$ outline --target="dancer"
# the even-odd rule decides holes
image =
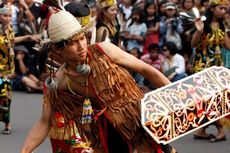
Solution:
[[[199,18],[195,20],[196,31],[193,35],[191,43],[192,47],[196,48],[196,52],[195,56],[193,69],[194,73],[198,72],[214,65],[219,66],[223,66],[223,61],[221,55],[221,49],[223,46],[228,49],[230,49],[230,38],[227,34],[227,33],[230,29],[230,24],[228,24],[224,25],[224,16],[226,12],[227,8],[228,1],[226,0],[210,0],[210,4],[208,9],[206,13],[207,20],[204,22]],[[194,135],[194,139],[210,139],[210,142],[214,142],[226,140],[226,139],[223,127],[218,123],[220,122],[214,122],[214,123],[218,130],[218,134],[215,137],[211,134],[207,134],[205,131],[206,128],[202,128],[196,131]]]
[[[10,119],[10,109],[12,94],[11,79],[13,76],[14,71],[15,67],[14,62],[14,53],[13,49],[14,33],[13,29],[10,23],[11,23],[11,10],[9,5],[1,5],[0,8],[0,121],[4,122],[5,126],[4,131],[3,129],[2,134],[10,134],[11,132]]]
[[[63,10],[50,16],[48,31],[52,46],[52,51],[56,51],[63,59],[65,63],[59,68],[57,72],[46,79],[46,88],[44,94],[43,112],[41,118],[33,127],[28,135],[22,148],[21,153],[30,153],[43,142],[45,138],[49,135],[52,144],[53,152],[94,152],[116,153],[141,152],[153,150],[161,149],[160,145],[156,144],[143,129],[140,122],[140,110],[139,105],[143,94],[128,72],[125,68],[131,69],[140,73],[147,78],[153,84],[159,87],[169,84],[170,82],[167,78],[156,69],[132,56],[111,43],[100,43],[87,46],[87,43],[84,31],[85,31],[74,17],[68,12]],[[175,152],[175,149],[169,146],[163,146],[164,152]]]
[[[4,122],[5,126],[4,130],[1,132],[4,134],[10,134],[11,132],[10,117],[10,110],[12,95],[12,88],[11,83],[13,76],[15,68],[14,59],[14,54],[13,47],[14,43],[15,43],[28,40],[36,40],[40,36],[35,35],[33,36],[29,35],[14,37],[14,33],[13,28],[11,24],[11,9],[10,4],[4,4],[0,5],[0,121]]]

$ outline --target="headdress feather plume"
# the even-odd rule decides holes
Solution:
[[[64,8],[64,0],[43,0],[43,3],[55,8],[62,10],[66,10]]]

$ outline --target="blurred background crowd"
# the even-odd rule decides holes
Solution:
[[[93,23],[86,35],[89,44],[100,42],[110,42],[121,48],[126,52],[153,66],[160,71],[172,82],[174,82],[214,65],[230,68],[230,6],[227,0],[84,0],[80,1],[74,0],[63,0],[65,9],[74,15],[83,27],[89,22]],[[11,98],[11,89],[29,92],[43,92],[44,72],[54,71],[63,63],[61,58],[51,51],[47,29],[47,24],[51,14],[57,12],[60,6],[52,7],[46,3],[54,5],[53,0],[0,0],[0,91],[0,111],[5,113],[0,114],[0,120],[5,123],[5,128],[2,134],[10,134],[9,114]],[[130,73],[141,88],[145,92],[156,89],[144,77],[137,73],[130,71]],[[226,139],[222,126],[215,124],[218,130],[218,134],[213,141],[220,141]],[[204,128],[196,133],[195,138],[209,138],[205,132]]]
[[[208,66],[200,64],[202,68],[197,70],[196,59],[197,46],[192,45],[193,34],[196,32],[197,28],[194,21],[199,18],[209,25],[214,21],[210,17],[218,17],[218,22],[222,22],[218,28],[225,29],[220,26],[230,19],[230,8],[228,4],[226,8],[220,10],[216,10],[214,5],[210,6],[209,0],[116,0],[89,0],[81,1],[81,5],[75,4],[69,0],[65,0],[65,8],[72,13],[76,13],[76,17],[82,18],[90,15],[90,20],[94,20],[94,27],[89,35],[89,44],[105,41],[114,43],[125,51],[133,55],[156,68],[167,76],[173,82],[181,79]],[[48,6],[40,0],[2,0],[1,7],[8,6],[11,10],[10,19],[15,36],[15,40],[13,48],[15,56],[14,60],[15,66],[15,72],[13,76],[13,90],[21,90],[29,92],[41,92],[44,84],[40,81],[41,75],[50,66],[49,59],[49,50],[47,28],[47,22],[51,14],[55,12],[55,8]],[[156,88],[151,86],[142,76],[134,72],[130,72],[138,84],[145,90],[152,90]],[[220,57],[223,66],[230,68],[229,51],[223,44],[220,48],[221,52]],[[58,58],[50,64],[58,67],[61,62]],[[215,52],[206,42],[205,46],[209,53]],[[204,27],[203,33],[211,33]],[[103,6],[104,3],[114,5],[109,5]],[[203,60],[212,61],[212,58]],[[214,44],[222,42],[210,42]],[[205,54],[202,54],[205,58],[207,58]],[[215,0],[218,2],[222,0]],[[2,19],[0,22],[4,22]]]

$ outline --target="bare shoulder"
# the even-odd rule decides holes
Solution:
[[[59,89],[64,87],[65,81],[65,77],[66,71],[64,63],[58,70],[56,73],[56,75],[55,75],[58,81],[58,87]]]
[[[103,42],[106,38],[107,36],[108,38],[109,33],[108,29],[105,27],[103,26],[101,27],[97,30],[96,35],[97,42]]]
[[[108,31],[107,27],[103,26],[102,26],[100,27],[99,27],[97,31],[98,33],[102,33],[106,31],[107,33]]]
[[[119,57],[120,53],[122,50],[118,47],[111,43],[106,42],[102,42],[98,44],[100,46],[107,56],[108,56],[112,59],[114,59]]]
[[[106,52],[117,52],[115,53],[123,51],[122,49],[121,49],[117,46],[112,43],[106,42],[100,42],[98,45]]]

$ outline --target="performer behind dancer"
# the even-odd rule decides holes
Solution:
[[[228,23],[224,24],[224,16],[226,12],[227,8],[228,1],[226,0],[210,0],[210,4],[208,9],[206,13],[207,20],[204,22],[199,18],[195,21],[196,31],[193,35],[191,43],[192,48],[196,48],[196,52],[195,56],[193,69],[194,73],[198,72],[205,69],[206,68],[216,65],[217,66],[223,66],[223,61],[221,55],[221,49],[223,46],[228,49],[230,49],[230,38],[227,33],[230,29],[230,23]],[[213,136],[204,132],[206,128],[202,128],[196,131],[194,135],[194,139],[210,139],[210,142],[215,142],[219,141],[226,140],[226,139],[223,127],[218,123],[220,122],[214,122],[214,123],[218,130],[218,132],[217,136],[213,137]]]
[[[157,149],[160,152],[161,147],[155,143],[143,129],[140,120],[140,110],[139,105],[143,94],[128,72],[125,68],[128,68],[140,73],[156,86],[160,87],[171,83],[163,74],[151,66],[141,61],[110,43],[100,43],[87,46],[85,34],[85,30],[71,14],[64,10],[50,16],[48,31],[52,46],[52,51],[56,51],[61,56],[65,63],[59,68],[57,72],[46,79],[46,89],[44,93],[44,99],[42,115],[40,119],[33,127],[29,133],[21,150],[21,153],[30,153],[42,143],[49,134],[51,141],[53,152],[59,152],[78,153],[85,152],[126,153],[135,151],[139,153],[145,152],[145,150],[152,151]],[[169,146],[163,146],[164,152],[176,152],[175,149]]]

